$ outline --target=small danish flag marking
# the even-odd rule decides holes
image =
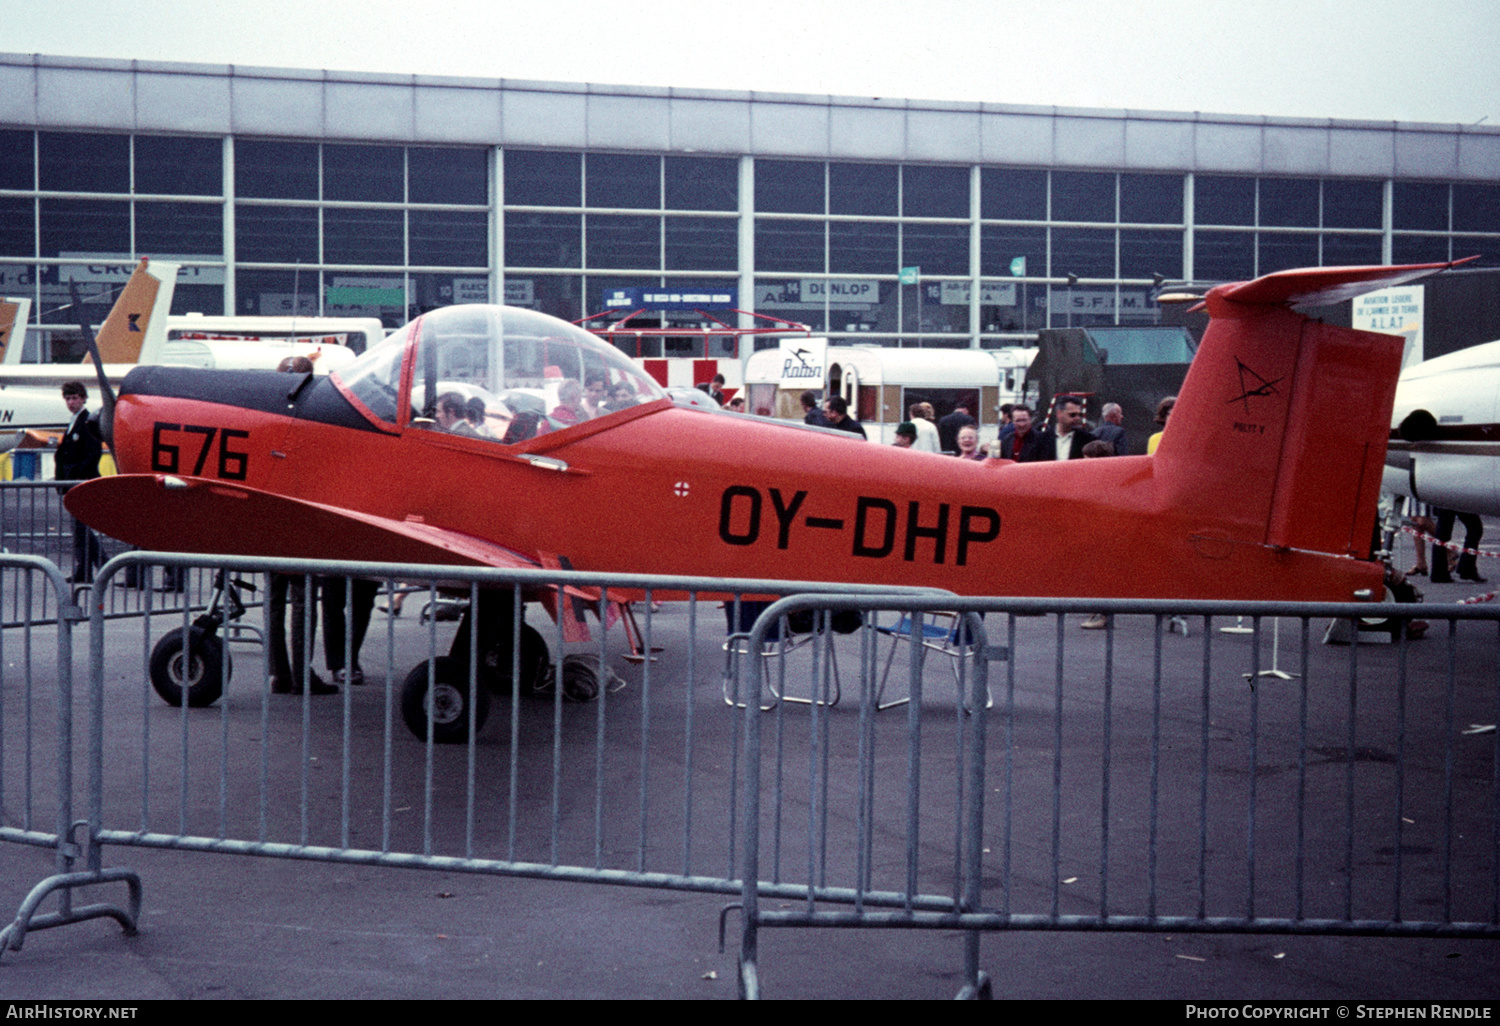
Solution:
[[[674,486],[674,494],[680,498],[684,498],[688,496],[689,492],[689,484],[685,481],[679,481]]]

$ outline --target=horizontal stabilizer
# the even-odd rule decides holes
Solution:
[[[1252,281],[1219,286],[1210,294],[1238,304],[1275,306],[1288,305],[1296,309],[1330,305],[1379,289],[1399,285],[1479,259],[1475,256],[1455,261],[1425,264],[1388,266],[1326,267],[1287,270],[1265,275]]]

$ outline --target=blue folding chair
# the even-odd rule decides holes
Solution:
[[[978,647],[963,626],[964,618],[962,614],[934,612],[925,614],[919,619],[915,637],[920,643],[917,672],[922,672],[925,666],[925,652],[929,650],[941,653],[949,660],[956,686],[962,684],[960,661],[975,654]],[[882,700],[898,646],[902,643],[912,644],[914,633],[911,614],[904,614],[893,626],[875,626],[876,632],[890,638],[892,643],[876,695],[876,709],[881,710],[909,703],[910,695],[886,703]],[[985,708],[992,708],[993,700],[987,689]]]

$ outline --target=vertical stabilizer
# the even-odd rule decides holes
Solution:
[[[158,363],[164,349],[167,325],[179,264],[142,258],[96,336],[101,357],[105,364]]]
[[[1403,341],[1400,337],[1334,327],[1303,317],[1294,307],[1331,302],[1451,266],[1439,264],[1389,268],[1323,268],[1283,272],[1250,282],[1217,287],[1205,298],[1212,320],[1188,374],[1156,454],[1155,477],[1164,488],[1163,501],[1189,515],[1201,509],[1204,528],[1225,541],[1368,558]]]
[[[0,298],[0,364],[19,364],[24,346],[26,326],[28,322],[31,302],[29,298]]]

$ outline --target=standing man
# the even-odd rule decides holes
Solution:
[[[54,456],[55,476],[56,480],[79,481],[98,478],[103,446],[97,419],[91,418],[86,407],[88,396],[86,386],[80,381],[69,381],[62,386],[61,393],[72,417]],[[87,525],[75,518],[73,525],[73,573],[69,580],[74,583],[92,582],[94,568],[103,561],[99,539]]]
[[[800,401],[804,411],[804,424],[811,426],[824,427],[830,426],[828,419],[818,405],[816,394],[811,390],[806,390],[801,394]]]
[[[1117,403],[1108,403],[1103,408],[1100,425],[1094,432],[1095,439],[1112,443],[1115,455],[1123,455],[1127,453],[1122,407]]]
[[[844,397],[836,395],[825,400],[825,413],[829,426],[845,431],[858,434],[863,439],[868,440],[865,430],[860,423],[848,414],[848,402]]]
[[[1058,400],[1054,428],[1042,432],[1029,461],[1059,461],[1082,458],[1083,447],[1096,438],[1083,427],[1083,410],[1081,400],[1073,396],[1065,396]]]
[[[957,453],[957,435],[960,429],[966,426],[977,426],[976,422],[966,405],[961,404],[955,407],[954,412],[945,416],[938,421],[939,444],[943,453]]]
[[[1003,458],[1023,462],[1030,461],[1039,439],[1039,433],[1033,430],[1032,412],[1028,406],[1016,405],[1011,409],[1012,431],[1001,438],[1001,454]]]

